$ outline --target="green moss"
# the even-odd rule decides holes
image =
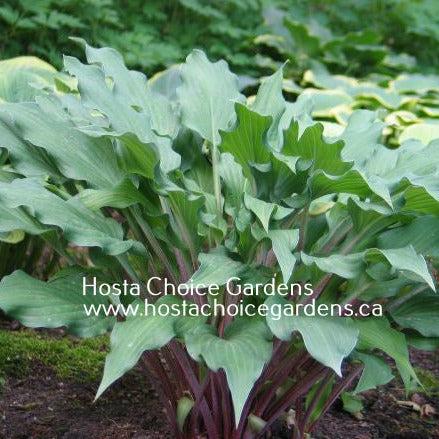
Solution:
[[[28,330],[13,332],[0,329],[0,378],[11,377],[23,377],[29,372],[32,362],[38,361],[54,370],[59,377],[65,379],[72,379],[82,382],[88,382],[98,380],[101,376],[108,343],[107,337],[101,337],[93,339],[79,340],[68,337],[53,338]]]
[[[416,373],[425,390],[427,394],[434,395],[439,395],[439,378],[435,374],[428,370],[420,368],[415,368]]]

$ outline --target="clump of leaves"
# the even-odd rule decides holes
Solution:
[[[438,336],[438,303],[433,275],[437,267],[439,195],[437,191],[439,145],[408,141],[393,151],[380,143],[383,123],[365,109],[354,113],[340,136],[329,139],[323,135],[323,126],[312,119],[305,104],[286,102],[282,94],[282,70],[263,80],[255,98],[248,101],[239,91],[236,77],[223,60],[212,64],[202,51],[193,51],[182,66],[149,83],[143,74],[126,69],[120,55],[112,49],[86,46],[87,65],[72,57],[64,57],[65,71],[78,82],[68,93],[48,92],[33,103],[11,103],[0,106],[1,145],[8,153],[10,181],[0,183],[0,206],[6,213],[10,229],[50,237],[55,250],[65,255],[67,245],[89,249],[84,255],[67,253],[69,266],[44,283],[18,270],[0,282],[0,308],[29,327],[63,327],[77,335],[89,338],[111,330],[111,345],[98,395],[141,360],[161,384],[163,403],[176,437],[242,438],[261,437],[290,409],[295,410],[294,429],[298,439],[312,430],[339,395],[360,377],[353,391],[354,395],[389,381],[393,375],[377,351],[392,358],[407,388],[418,381],[409,359],[405,331],[430,339]],[[160,298],[147,297],[154,311],[169,306],[178,313],[87,316],[83,306],[113,305],[121,313],[120,305],[138,305],[128,297],[82,294],[82,276],[96,276],[98,280],[120,282],[120,276],[143,285],[152,277],[160,278],[151,286]],[[253,305],[266,310],[250,316],[212,314],[189,316],[181,312],[185,306],[206,307],[216,298],[222,305]],[[186,284],[220,285],[216,295],[160,295],[166,280],[175,286]],[[274,281],[273,293],[243,295],[243,284],[264,285]],[[280,283],[313,286],[311,295],[285,294]],[[333,315],[306,316],[305,304],[335,308]],[[374,314],[364,318],[365,309]]]
[[[438,106],[439,76],[430,74],[413,74],[403,73],[394,77],[377,75],[361,80],[351,76],[341,75],[332,75],[325,67],[321,66],[306,70],[300,84],[306,88],[296,90],[299,95],[297,99],[302,105],[309,106],[312,117],[320,121],[324,127],[324,134],[328,136],[340,136],[347,126],[349,118],[355,110],[360,108],[376,111],[385,124],[384,131],[377,124],[375,128],[386,138],[385,142],[388,146],[397,147],[407,140],[412,139],[418,140],[425,144],[439,137]],[[284,90],[291,92],[291,88],[288,81],[284,81]],[[377,114],[370,112],[367,117],[376,118]],[[359,120],[366,116],[353,116]],[[356,130],[351,120],[351,129]]]
[[[10,218],[8,213],[0,209],[1,224],[0,229],[0,252],[3,256],[0,262],[0,278],[20,267],[30,273],[38,273],[41,277],[51,272],[51,267],[58,263],[58,256],[46,246],[44,240],[39,236],[26,235],[22,230],[11,230],[9,221],[14,222],[14,218]],[[0,106],[6,102],[21,102],[34,100],[35,96],[44,92],[44,88],[52,86],[60,75],[54,67],[35,57],[24,56],[6,60],[0,61]],[[0,181],[7,182],[14,178],[14,174],[9,166],[9,156],[7,151],[0,147],[0,163],[2,170],[0,174]]]

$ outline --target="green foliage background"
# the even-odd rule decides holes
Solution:
[[[228,0],[224,1],[176,0],[123,1],[113,0],[63,0],[59,1],[45,0],[7,0],[0,9],[2,55],[6,58],[23,54],[33,54],[42,57],[59,68],[61,64],[60,52],[69,53],[78,49],[68,40],[68,36],[80,36],[98,46],[112,46],[124,54],[128,66],[152,71],[182,60],[194,46],[209,48],[209,53],[217,57],[225,57],[236,66],[250,68],[252,63],[252,39],[262,22],[262,3],[258,0]]]
[[[318,31],[320,36],[331,34],[338,36],[354,31],[373,30],[376,34],[376,42],[398,52],[402,51],[417,57],[424,70],[426,66],[437,67],[439,59],[436,48],[439,41],[439,3],[433,0],[333,0],[329,1],[279,0],[152,0],[144,1],[134,0],[127,2],[115,0],[5,0],[0,7],[0,52],[3,59],[25,54],[33,54],[42,58],[59,68],[62,64],[61,53],[79,55],[80,51],[67,37],[72,36],[82,37],[95,46],[111,46],[122,53],[128,66],[151,73],[183,60],[186,54],[194,47],[202,48],[213,58],[225,58],[236,72],[254,74],[268,65],[257,56],[260,51],[267,55],[267,49],[253,43],[256,36],[273,31],[267,23],[267,11],[273,8],[284,10],[288,17]]]

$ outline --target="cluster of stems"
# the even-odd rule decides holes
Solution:
[[[361,371],[361,365],[351,365],[340,380],[334,376],[334,372],[313,359],[301,345],[275,339],[272,356],[250,393],[239,420],[234,419],[233,405],[224,370],[213,371],[192,359],[181,341],[175,339],[158,351],[145,352],[142,359],[148,373],[153,373],[155,385],[175,437],[185,439],[200,437],[211,439],[249,439],[265,437],[275,424],[281,422],[288,416],[295,439],[302,438],[313,430],[318,419],[324,415],[341,393],[349,387]],[[181,250],[175,249],[172,264],[160,246],[140,211],[131,209],[126,216],[134,236],[143,242],[153,255],[152,261],[158,261],[158,266],[151,265],[149,272],[157,274],[160,268],[177,284],[186,281],[197,267],[196,259],[184,255]],[[222,337],[227,326],[232,322],[233,318],[227,315],[212,317],[210,323],[217,328],[218,336]],[[193,404],[182,425],[178,423],[178,404],[184,398],[191,400]],[[326,275],[315,287],[313,299],[320,296],[331,279],[331,275]],[[268,249],[254,255],[268,266],[274,262]],[[346,228],[344,233],[332,239],[323,250],[328,252],[345,237],[350,229]],[[128,276],[138,276],[125,259],[123,266]],[[239,301],[239,296],[224,294],[224,304]],[[191,299],[200,304],[207,297],[194,295]],[[316,389],[310,401],[306,398],[312,388]],[[330,383],[332,388],[329,394],[324,391]]]
[[[334,379],[334,372],[311,358],[305,350],[300,348],[292,349],[291,343],[276,340],[272,358],[266,365],[261,376],[255,384],[246,402],[240,420],[234,420],[232,401],[225,374],[222,370],[215,372],[192,360],[181,343],[175,339],[159,351],[145,353],[143,359],[147,371],[153,373],[156,379],[152,382],[156,386],[172,430],[175,437],[181,439],[204,437],[211,439],[252,439],[265,437],[275,424],[286,419],[288,413],[293,413],[290,425],[294,439],[302,439],[315,428],[317,420],[323,416],[342,392],[346,390],[358,376],[362,368],[359,364],[351,366],[331,389],[329,396],[323,392]],[[193,400],[193,405],[182,426],[178,426],[177,418],[178,402],[185,397]],[[314,386],[316,388],[310,401],[306,397]]]

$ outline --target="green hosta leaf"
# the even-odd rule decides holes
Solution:
[[[242,205],[243,195],[247,185],[247,181],[243,174],[242,166],[235,162],[234,157],[228,153],[221,153],[218,168],[218,172],[225,185],[227,196],[225,197],[226,203],[238,210]],[[230,216],[236,216],[236,211],[235,213]]]
[[[422,106],[420,110],[421,111],[423,115],[425,115],[430,118],[438,118],[439,116],[439,109],[436,107],[432,107]],[[412,119],[413,119],[414,122],[418,122],[421,120],[414,115]]]
[[[344,358],[348,356],[354,348],[357,342],[358,332],[350,319],[342,317],[320,317],[316,316],[310,317],[297,315],[291,316],[281,314],[279,319],[275,313],[272,312],[267,315],[267,322],[271,330],[275,336],[283,340],[290,340],[292,332],[298,331],[302,337],[306,348],[309,354],[324,365],[334,370],[337,374],[341,376],[341,364]],[[266,302],[269,309],[274,305],[283,306],[288,303],[285,299],[277,297],[271,297]]]
[[[214,193],[213,176],[212,167],[209,166],[209,163],[205,156],[202,156],[197,154],[191,161],[190,167],[183,177],[182,181],[186,189],[200,195],[213,195]],[[187,151],[190,155],[194,156],[194,151]]]
[[[420,141],[427,146],[430,142],[439,138],[439,124],[429,123],[419,123],[411,125],[404,129],[400,136],[398,140],[400,144],[410,139],[415,139]]]
[[[186,396],[184,396],[178,400],[177,405],[176,413],[178,428],[179,426],[180,431],[183,431],[185,422],[190,412],[194,405],[195,404],[193,399]]]
[[[387,269],[379,265],[375,267],[377,273],[374,273],[373,269],[368,272],[363,272],[359,277],[348,283],[347,291],[346,292],[348,296],[357,297],[365,301],[370,301],[393,297],[399,294],[404,288],[409,286],[413,287],[413,282],[401,275],[388,280]],[[383,271],[378,270],[378,268],[382,269]],[[379,274],[383,275],[381,278]]]
[[[431,91],[439,91],[439,77],[436,75],[408,74],[403,74],[398,76],[395,80],[391,81],[391,85],[394,89],[400,93],[413,92],[422,94]]]
[[[222,239],[226,235],[227,231],[227,222],[223,217],[218,215],[216,200],[215,196],[211,194],[205,194],[205,204],[206,212],[202,212],[200,216],[203,224],[207,226],[207,230],[199,223],[199,234],[205,237],[212,233],[211,237],[215,239]]]
[[[364,364],[364,368],[361,376],[353,393],[356,394],[363,392],[367,390],[376,388],[378,386],[386,384],[394,378],[390,367],[382,358],[372,355],[361,353],[356,353],[355,357],[359,359]]]
[[[82,277],[87,274],[78,270],[73,272],[58,273],[56,278],[45,282],[35,279],[21,271],[16,271],[12,274],[3,278],[0,284],[0,308],[12,317],[18,320],[24,325],[35,328],[41,327],[54,328],[65,326],[71,333],[83,337],[89,337],[102,334],[109,330],[115,322],[115,318],[102,315],[96,315],[86,316],[84,305],[89,307],[93,305],[108,304],[108,300],[102,295],[83,294],[82,287]]]
[[[305,190],[308,176],[307,171],[310,165],[307,161],[304,166],[299,157],[293,157],[274,152],[271,158],[272,166],[268,172],[260,172],[256,177],[258,187],[258,191],[261,196],[266,196],[273,200],[280,200],[286,198],[296,193],[301,193]]]
[[[93,210],[97,210],[105,206],[123,209],[137,203],[144,204],[148,206],[150,203],[133,184],[131,181],[126,179],[121,183],[113,188],[109,189],[101,189],[97,190],[91,189],[86,189],[80,192],[77,196],[85,206]]]
[[[324,408],[325,403],[330,396],[334,386],[336,380],[333,374],[325,383],[321,380],[317,381],[311,388],[307,394],[305,400],[305,405],[306,409],[308,409],[315,396],[317,399],[315,406],[311,413],[309,420],[309,424],[319,419],[322,414],[322,411]],[[319,391],[321,384],[323,388],[319,395],[315,394]]]
[[[181,191],[169,191],[168,194],[170,205],[172,210],[179,234],[184,242],[193,253],[198,250],[200,242],[200,237],[198,234],[198,225],[200,221],[199,217],[201,208],[204,206],[204,198],[200,196],[190,196],[187,192]]]
[[[417,186],[408,187],[404,192],[405,204],[403,208],[403,212],[417,212],[427,214],[439,215],[439,185],[436,177],[434,180],[429,182],[427,187]]]
[[[96,63],[101,65],[106,77],[112,78],[116,86],[115,92],[116,96],[125,101],[128,105],[141,110],[150,117],[151,123],[151,128],[159,135],[174,138],[178,130],[178,125],[177,116],[171,105],[170,101],[163,95],[156,92],[146,85],[146,77],[140,72],[128,70],[125,66],[121,54],[110,48],[95,48],[85,44],[87,59],[89,63]]]
[[[162,95],[173,101],[176,99],[177,95],[176,90],[180,86],[182,82],[180,74],[180,65],[174,64],[165,70],[157,73],[152,76],[149,80],[148,85],[152,91]]]
[[[25,236],[25,232],[22,230],[12,230],[8,232],[0,232],[0,241],[3,242],[11,244],[16,244],[24,240]]]
[[[340,175],[351,169],[351,164],[342,161],[341,156],[341,152],[343,148],[343,142],[327,143],[324,140],[322,135],[323,131],[323,125],[317,124],[307,127],[299,138],[299,127],[298,123],[294,123],[284,134],[284,145],[282,151],[284,155],[299,157],[306,160],[311,160],[313,163],[313,170],[321,170],[333,175]]]
[[[408,335],[407,337],[407,341],[409,345],[417,349],[432,352],[436,351],[439,347],[439,338],[427,338],[420,335]]]
[[[9,208],[4,205],[0,205],[0,232],[10,232],[19,229],[27,233],[35,235],[41,234],[47,231],[49,229],[40,224],[26,212],[21,207],[13,208]]]
[[[282,128],[280,124],[282,116],[286,108],[286,103],[282,93],[283,81],[283,66],[271,76],[262,80],[253,104],[251,109],[261,115],[267,116],[271,116],[273,122],[268,131],[267,135],[269,145],[276,150],[280,147],[282,140]]]
[[[34,100],[35,96],[42,93],[41,88],[52,85],[55,77],[57,73],[55,68],[41,59],[30,56],[23,56],[1,61],[0,62],[0,99],[9,102],[22,102]],[[38,88],[33,87],[32,85],[38,86]]]
[[[234,101],[243,101],[243,96],[239,93],[237,77],[229,71],[227,64],[223,60],[212,64],[201,50],[194,50],[187,58],[181,69],[181,74],[183,83],[177,90],[178,97],[182,108],[182,121],[185,126],[197,132],[205,139],[217,146],[220,142],[219,130],[229,129],[235,118]]]
[[[11,119],[7,114],[0,109],[0,146],[7,149],[10,163],[17,172],[27,176],[44,176],[48,175],[58,177],[62,176],[54,160],[45,154],[44,150],[26,142],[17,128],[13,126]]]
[[[312,178],[311,184],[313,197],[317,198],[324,195],[336,193],[346,193],[358,195],[363,199],[374,195],[378,195],[382,199],[390,206],[392,207],[391,197],[388,189],[378,178],[368,177],[360,171],[352,169],[340,176],[331,176],[321,171],[317,171]]]
[[[150,120],[147,115],[142,112],[137,112],[133,107],[135,104],[131,101],[132,95],[119,93],[126,90],[127,81],[120,81],[121,77],[118,74],[113,80],[115,84],[112,90],[106,83],[106,72],[97,65],[90,65],[82,64],[78,59],[68,56],[64,57],[64,67],[68,73],[77,78],[78,84],[78,88],[81,98],[81,103],[87,108],[100,111],[108,120],[110,127],[119,134],[131,133],[136,135],[142,141],[148,143],[154,141],[154,135],[151,128]],[[136,84],[133,77],[130,84]]]
[[[409,386],[411,379],[417,380],[416,374],[410,363],[406,339],[404,335],[391,327],[386,318],[370,318],[355,320],[355,326],[360,330],[358,350],[368,350],[378,349],[384,352],[395,360],[396,365],[406,386]]]
[[[249,109],[244,105],[237,103],[235,107],[238,120],[238,124],[232,131],[221,133],[222,139],[219,147],[221,151],[230,153],[242,167],[246,177],[250,177],[251,173],[251,165],[256,164],[258,165],[270,163],[270,152],[264,141],[267,131],[270,127],[271,121],[270,117],[263,116]]]
[[[307,255],[302,252],[302,260],[307,265],[316,264],[319,269],[325,272],[336,274],[347,279],[351,279],[359,276],[365,267],[365,263],[370,262],[375,263],[380,262],[384,262],[390,265],[390,267],[401,272],[410,279],[428,284],[431,289],[435,290],[434,283],[424,258],[416,252],[412,246],[408,246],[403,248],[391,249],[369,249],[364,252],[346,255],[338,254],[331,255],[327,257],[316,257]]]
[[[402,272],[407,278],[420,282],[424,282],[433,290],[435,290],[434,283],[424,258],[414,250],[413,246],[410,245],[406,247],[395,249],[371,249],[366,252],[366,259],[370,261],[382,261],[384,257],[392,267],[397,270]]]
[[[316,200],[313,200],[310,204],[309,211],[309,215],[312,216],[317,216],[327,213],[325,212],[330,212],[330,210],[334,207],[335,203],[334,201],[327,197],[326,197],[321,198]]]
[[[257,319],[248,320],[243,318],[235,321],[225,329],[224,338],[219,338],[211,326],[201,326],[188,333],[185,338],[188,351],[192,357],[198,361],[202,358],[210,369],[215,371],[224,369],[234,405],[235,424],[238,425],[244,405],[253,386],[261,374],[264,366],[270,360],[272,349],[271,336],[264,321]]]
[[[438,147],[439,141],[433,142],[426,146],[418,141],[406,141],[400,148],[393,150],[385,148],[380,148],[371,158],[367,165],[370,172],[379,175],[389,184],[395,184],[400,182],[401,180],[410,182],[417,185],[429,185],[433,178],[433,174],[438,170],[439,152]]]
[[[254,101],[252,105],[252,109],[259,114],[267,116],[271,116],[273,120],[278,119],[285,109],[285,100],[282,93],[283,66],[272,75],[266,78],[262,79],[261,83]]]
[[[342,151],[343,160],[356,162],[361,167],[370,157],[378,143],[380,143],[383,129],[385,125],[381,120],[377,119],[376,112],[365,110],[358,110],[353,112],[348,121],[348,124],[339,138],[344,141],[345,145]]]
[[[268,203],[262,200],[253,197],[245,193],[244,199],[246,207],[254,213],[260,221],[265,231],[268,233],[268,228],[270,219],[276,207],[276,205],[272,203]]]
[[[90,64],[96,64],[101,67],[106,77],[111,78],[117,86],[117,90],[114,90],[116,96],[120,99],[126,100],[128,105],[140,107],[147,107],[144,101],[146,86],[146,79],[145,75],[139,72],[128,70],[124,64],[121,54],[115,50],[107,47],[101,48],[96,48],[89,45],[83,40],[78,40],[85,48],[87,60]],[[87,88],[85,78],[83,87]]]
[[[295,229],[287,230],[284,229],[280,230],[271,230],[268,232],[268,236],[272,243],[272,248],[281,269],[284,283],[288,282],[292,274],[296,260],[296,259],[292,252],[297,245],[299,240],[299,230]]]
[[[102,64],[103,70],[97,65],[84,65],[75,58],[69,57],[64,58],[65,69],[78,80],[78,87],[81,97],[81,103],[91,110],[99,110],[108,120],[110,130],[94,127],[90,128],[84,127],[83,131],[93,136],[112,136],[126,140],[132,143],[140,142],[144,147],[152,150],[160,159],[160,166],[164,172],[168,172],[178,167],[180,163],[180,156],[172,150],[169,139],[157,136],[153,129],[150,113],[145,103],[148,99],[153,101],[153,94],[147,96],[146,79],[142,73],[129,71],[124,65],[121,56],[112,49],[94,49],[89,47],[87,52],[91,59]],[[114,83],[114,87],[110,88],[105,80],[109,76]],[[166,132],[167,135],[175,135],[174,132]],[[141,109],[145,111],[137,111],[136,108]],[[160,127],[160,120],[157,126]],[[170,130],[175,131],[175,127]]]
[[[350,95],[350,89],[358,85],[358,81],[354,78],[346,76],[340,75],[332,75],[322,66],[317,66],[319,67],[312,70],[307,70],[304,74],[303,80],[307,83],[312,84],[319,88],[328,89],[341,89],[347,91]]]
[[[203,284],[207,286],[212,284],[221,285],[225,284],[231,278],[236,276],[237,277],[247,269],[248,267],[241,262],[231,259],[221,247],[209,253],[201,253],[198,258],[200,263],[200,267],[194,274],[189,281],[195,285],[198,284]]]
[[[365,236],[365,231],[372,229],[374,224],[379,232],[382,229],[381,224],[386,227],[397,220],[393,218],[393,211],[389,207],[374,203],[368,202],[362,202],[353,198],[350,198],[347,203],[348,210],[353,223],[353,229],[357,235],[361,233]],[[397,242],[391,247],[403,247],[403,245],[399,246]],[[379,245],[380,248],[384,246]]]
[[[272,199],[278,199],[290,195],[295,191],[301,191],[307,180],[302,176],[296,176],[296,165],[299,157],[293,157],[271,151],[266,142],[267,131],[270,125],[270,119],[250,110],[243,105],[237,103],[236,108],[238,116],[238,125],[230,132],[222,133],[222,142],[219,147],[224,152],[230,153],[234,157],[236,162],[241,165],[244,175],[251,181],[255,180],[259,194],[263,194]]]
[[[299,96],[299,99],[309,99],[312,104],[312,115],[317,118],[336,118],[339,113],[343,113],[349,111],[349,106],[353,101],[352,97],[340,90],[320,90],[308,88]]]
[[[396,309],[391,309],[391,315],[398,325],[404,328],[408,328],[416,330],[426,337],[439,337],[439,297],[435,294],[418,294],[397,307]]]
[[[319,37],[313,34],[310,27],[303,23],[291,20],[292,19],[286,18],[284,24],[289,33],[290,33],[294,43],[294,49],[296,50],[304,56],[305,55],[309,57],[313,56],[317,56],[320,52],[320,45],[321,41]]]
[[[410,223],[404,226],[395,228],[385,232],[378,237],[378,246],[381,248],[391,248],[396,246],[401,247],[411,245],[419,253],[428,256],[439,257],[439,222],[436,216],[422,216],[416,218]]]
[[[327,193],[340,193],[344,192],[358,195],[363,198],[369,197],[374,193],[384,200],[388,205],[392,206],[391,196],[388,188],[383,180],[377,176],[377,170],[370,166],[371,157],[372,157],[385,148],[378,144],[381,138],[381,133],[383,129],[384,125],[376,116],[374,112],[363,110],[358,110],[352,114],[348,121],[348,125],[342,134],[337,138],[344,141],[345,145],[340,153],[343,160],[354,162],[354,167],[344,174],[336,177],[328,175],[320,170],[313,180],[313,185],[316,197]]]
[[[301,257],[304,264],[309,266],[315,264],[321,271],[329,273],[333,273],[341,277],[348,279],[352,279],[359,275],[363,265],[363,254],[359,253],[347,255],[336,254],[325,257],[316,257],[307,255],[302,252]]]
[[[116,144],[116,150],[119,164],[123,170],[129,173],[138,174],[147,178],[154,179],[154,171],[159,160],[158,155],[153,144],[147,143],[149,144],[142,143],[135,135],[129,134],[120,136],[120,140]]]
[[[132,241],[124,241],[122,226],[111,218],[107,218],[98,212],[93,211],[87,208],[77,198],[71,198],[66,201],[46,189],[36,179],[17,179],[9,184],[0,182],[0,198],[9,208],[16,208],[20,206],[25,206],[31,209],[39,221],[44,224],[60,227],[64,232],[66,239],[78,245],[101,247],[106,253],[114,255],[124,253],[134,246],[140,250],[139,243]]]
[[[45,149],[53,158],[51,163],[56,163],[62,174],[70,178],[88,181],[91,185],[102,188],[111,187],[122,180],[123,175],[117,163],[117,159],[110,142],[104,139],[93,139],[80,132],[70,123],[52,117],[44,113],[38,105],[33,103],[22,103],[2,105],[0,109],[0,117],[6,124],[18,127],[20,139]],[[2,145],[11,150],[13,155],[17,147],[17,143],[6,143]],[[21,146],[19,154],[20,160],[30,160],[32,156],[24,156],[25,152]]]
[[[400,108],[404,103],[410,102],[411,98],[409,97],[403,97],[397,93],[390,89],[386,89],[369,82],[365,82],[359,84],[353,91],[355,98],[359,100],[365,99],[368,105],[377,106],[382,106],[388,109],[394,110]]]
[[[142,302],[133,302],[134,307],[137,304],[141,309],[134,315],[128,315],[126,321],[116,323],[111,335],[111,350],[106,359],[103,377],[96,395],[96,399],[115,381],[136,365],[144,351],[158,349],[165,345],[179,333],[179,322],[183,323],[180,329],[186,325],[185,330],[189,330],[194,325],[202,323],[202,320],[190,317],[186,318],[170,313],[164,316],[159,314],[156,309],[161,305],[170,309],[174,306],[178,308],[182,300],[174,296],[167,295],[159,299],[154,305],[155,313],[149,308],[147,316],[142,312]]]

